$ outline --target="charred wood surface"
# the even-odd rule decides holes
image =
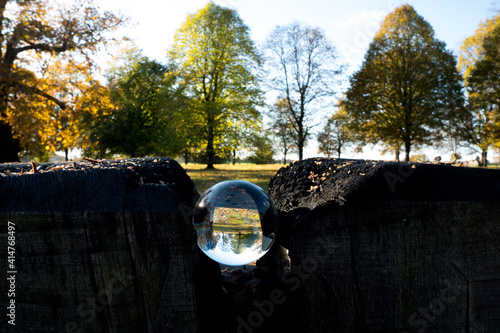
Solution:
[[[9,221],[15,224],[16,313],[15,332],[197,332],[201,317],[197,313],[199,290],[194,286],[199,274],[208,274],[200,268],[195,232],[191,228],[190,214],[198,195],[191,180],[176,161],[168,158],[150,158],[112,161],[85,161],[57,164],[0,164],[0,220],[2,239],[7,240],[7,225]],[[7,267],[7,246],[2,246],[0,253],[1,268]],[[2,292],[0,303],[4,310],[11,300]],[[8,281],[3,277],[0,285],[2,291],[8,290]],[[220,274],[217,267],[204,265],[215,275]],[[1,321],[2,327],[7,327],[8,318],[3,313]]]
[[[328,159],[308,159],[281,169],[271,181],[269,188],[270,194],[280,214],[280,231],[291,260],[291,271],[282,278],[285,290],[292,295],[297,315],[291,318],[297,332],[413,332],[436,331],[471,332],[495,332],[500,326],[500,180],[500,171],[439,165]]]
[[[327,159],[310,159],[282,168],[270,182],[269,193],[280,213],[280,228],[276,247],[260,260],[253,271],[237,270],[220,272],[219,265],[199,252],[191,223],[192,208],[198,196],[193,184],[179,164],[167,157],[113,161],[87,161],[57,164],[0,164],[0,234],[7,240],[7,222],[15,222],[16,278],[16,331],[23,332],[338,332],[420,332],[429,331],[494,332],[500,325],[500,171],[439,165]],[[6,245],[0,249],[1,267],[8,267],[7,250]],[[5,310],[10,299],[5,292],[0,298],[0,304]],[[0,286],[5,291],[10,287],[4,277]],[[8,316],[2,316],[1,327],[7,327]],[[288,248],[288,255],[278,245]],[[288,258],[292,268],[286,268]]]

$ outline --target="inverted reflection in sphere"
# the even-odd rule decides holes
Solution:
[[[268,195],[259,187],[247,181],[234,180],[219,183],[213,186],[202,195],[196,204],[193,217],[193,222],[197,235],[197,242],[202,251],[212,259],[220,263],[233,266],[245,265],[258,259],[266,253],[274,242],[278,221],[276,209]]]

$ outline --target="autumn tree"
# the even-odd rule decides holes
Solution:
[[[16,134],[22,149],[21,153],[39,160],[46,160],[50,154],[60,151],[64,152],[67,160],[69,150],[76,148],[87,148],[90,142],[88,135],[81,123],[85,114],[95,113],[96,109],[93,105],[86,103],[90,98],[100,100],[99,104],[101,108],[107,99],[102,94],[101,83],[89,73],[86,60],[68,59],[49,56],[40,58],[38,62],[31,61],[31,66],[38,74],[37,82],[39,89],[49,96],[57,99],[57,103],[50,98],[38,94],[34,94],[19,90],[13,97],[17,101],[10,104],[9,115],[9,122],[11,127]]]
[[[175,114],[169,103],[174,99],[173,77],[167,75],[169,69],[155,60],[151,60],[134,50],[128,53],[123,64],[112,69],[108,75],[110,99],[113,107],[107,114],[102,114],[92,129],[93,133],[92,137],[98,142],[98,150],[103,156],[109,153],[118,154],[123,154],[133,157],[162,154],[171,155],[177,155],[181,149],[176,137],[176,131]]]
[[[392,147],[405,146],[405,160],[409,162],[411,149],[416,146],[435,143],[443,138],[446,127],[456,119],[462,117],[464,112],[461,78],[456,68],[456,61],[452,53],[446,48],[444,43],[436,39],[431,25],[418,15],[410,5],[402,5],[386,17],[370,45],[360,70],[351,77],[344,104],[351,120],[352,129],[363,135],[367,143],[381,143]]]
[[[319,148],[319,153],[326,154],[329,159],[334,152],[339,159],[343,151],[355,141],[355,137],[348,127],[350,120],[345,110],[341,107],[329,117],[322,131],[318,135]]]
[[[295,149],[295,141],[293,127],[291,123],[287,119],[287,115],[291,111],[287,110],[289,104],[286,99],[278,99],[270,109],[269,113],[271,120],[271,128],[272,128],[274,137],[276,138],[280,149],[283,155],[282,163],[286,165],[287,154]]]
[[[260,114],[256,107],[262,103],[261,93],[256,74],[261,64],[261,60],[254,44],[250,37],[249,30],[235,10],[221,7],[211,2],[196,13],[189,15],[175,35],[173,44],[169,51],[170,62],[174,65],[175,74],[178,79],[178,84],[185,86],[185,92],[190,101],[186,111],[186,116],[192,124],[196,126],[195,130],[206,149],[207,168],[213,168],[216,154],[222,151],[225,137],[230,129],[238,125],[246,126],[256,122],[260,122]]]
[[[474,34],[466,39],[462,46],[459,59],[459,68],[463,75],[467,94],[467,100],[471,113],[469,126],[465,127],[466,141],[471,145],[479,148],[481,152],[481,162],[483,166],[487,166],[487,153],[489,148],[500,145],[500,20],[500,12],[494,17],[481,24]]]
[[[288,105],[286,119],[291,125],[294,131],[295,143],[298,149],[299,159],[303,159],[303,151],[307,140],[310,135],[313,124],[312,119],[320,110],[330,103],[330,99],[335,93],[335,88],[338,84],[338,77],[341,71],[341,67],[337,61],[337,55],[334,47],[320,28],[307,26],[296,22],[289,25],[276,27],[267,39],[264,45],[269,86],[273,90],[279,94],[279,98],[285,99]]]
[[[102,133],[96,129],[102,129],[107,122],[104,120],[110,118],[115,109],[115,105],[112,99],[109,87],[97,81],[86,89],[77,102],[74,107],[79,116],[78,129],[82,139],[79,144],[79,147],[85,156],[99,158],[107,157],[105,148],[99,143]]]
[[[63,57],[67,60],[72,57],[85,59],[90,67],[92,63],[92,56],[109,40],[107,33],[114,30],[123,23],[124,19],[109,12],[102,12],[89,0],[78,0],[71,3],[57,6],[53,3],[43,0],[29,0],[25,1],[4,0],[0,2],[0,139],[0,162],[13,161],[18,160],[19,140],[20,132],[13,132],[12,121],[13,117],[20,118],[27,110],[38,107],[30,104],[26,101],[50,103],[64,110],[67,105],[52,91],[47,91],[39,74],[34,72],[31,67],[32,60],[44,54],[56,57]]]

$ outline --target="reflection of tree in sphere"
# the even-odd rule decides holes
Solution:
[[[205,192],[197,202],[193,216],[193,222],[198,238],[198,245],[209,257],[221,263],[229,265],[243,265],[257,260],[267,252],[274,241],[277,224],[277,213],[273,203],[265,192],[254,184],[244,181],[227,181],[215,185]]]
[[[214,237],[212,226],[208,217],[206,209],[202,209],[195,213],[195,217],[202,218],[202,222],[198,224],[196,229],[198,242],[199,247],[204,251],[213,250],[216,246],[217,242]]]

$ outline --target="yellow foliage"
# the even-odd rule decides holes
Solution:
[[[483,22],[481,22],[478,28],[473,35],[465,39],[461,47],[458,64],[458,67],[464,78],[466,84],[471,72],[473,71],[475,65],[482,57],[484,51],[482,45],[485,37],[500,26],[500,11],[494,17]]]
[[[108,40],[116,40],[107,34],[125,23],[127,19],[107,11],[102,13],[94,4],[92,0],[74,0],[56,6],[52,1],[11,1],[0,2],[0,10],[4,19],[0,31],[0,110],[0,120],[8,122],[13,133],[4,133],[3,137],[13,136],[18,139],[24,149],[33,153],[69,149],[80,146],[86,139],[79,125],[85,110],[77,105],[79,98],[85,95],[91,87],[100,84],[92,77],[96,67],[91,57]],[[1,156],[2,160],[13,156]]]

